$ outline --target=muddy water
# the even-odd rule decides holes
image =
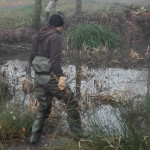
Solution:
[[[118,97],[123,94],[129,97],[133,97],[139,95],[145,96],[147,93],[149,88],[147,88],[148,84],[147,75],[148,77],[148,72],[146,68],[140,69],[142,70],[132,69],[127,69],[127,70],[120,68],[105,68],[90,69],[86,66],[81,66],[80,75],[81,73],[80,86],[80,90],[82,98],[83,99],[87,101],[90,101],[91,97],[103,95],[103,96],[112,95],[117,98]],[[28,103],[30,98],[28,94],[26,96],[26,93],[22,92],[21,88],[22,84],[22,81],[28,77],[28,55],[22,55],[24,56],[17,59],[15,59],[9,55],[9,58],[4,60],[4,57],[0,59],[4,61],[2,61],[1,62],[1,73],[5,72],[5,76],[1,76],[1,82],[4,82],[10,85],[10,90],[14,92],[13,94],[16,102],[16,100],[21,101],[25,101],[27,105]],[[96,108],[92,108],[88,111],[92,114],[90,118],[94,121],[95,117],[95,116],[99,118],[98,120],[102,123],[103,121],[103,125],[114,124],[118,129],[119,131],[117,119],[115,115],[116,111],[111,105],[104,105],[106,106],[101,106]],[[73,65],[64,64],[63,69],[67,76],[69,82],[73,91],[76,92],[76,67],[77,66]],[[85,126],[88,120],[86,115],[82,118]],[[35,71],[31,70],[31,77],[33,81],[34,72]],[[94,118],[93,116],[94,113]]]

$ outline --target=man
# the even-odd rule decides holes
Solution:
[[[48,118],[49,114],[51,110],[52,101],[53,97],[55,97],[59,100],[63,100],[65,102],[67,111],[68,118],[67,120],[71,131],[74,138],[77,140],[83,136],[82,132],[81,125],[80,115],[78,109],[78,103],[73,94],[70,88],[66,88],[69,86],[65,84],[65,78],[61,67],[60,56],[61,45],[60,41],[60,37],[59,33],[62,31],[64,22],[62,17],[57,14],[55,14],[50,17],[49,22],[49,27],[42,27],[35,37],[33,38],[32,45],[32,51],[30,60],[33,68],[35,72],[35,77],[34,77],[36,89],[35,90],[35,95],[38,100],[39,104],[37,111],[36,118],[33,124],[32,129],[32,135],[30,141],[31,144],[35,144],[39,141],[40,135],[42,131],[45,119]],[[54,76],[55,74],[58,79],[58,82]],[[54,75],[50,75],[53,71]]]
[[[54,13],[55,11],[57,0],[50,0],[47,6],[46,7],[46,14],[45,18],[46,16],[46,21],[48,21],[50,13],[50,12],[53,8]]]

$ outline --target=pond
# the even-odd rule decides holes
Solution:
[[[92,114],[90,118],[93,120],[93,114],[98,117],[101,122],[106,125],[113,124],[118,128],[118,122],[115,113],[118,113],[116,108],[108,104],[102,106],[100,105],[94,106],[91,101],[93,98],[97,98],[101,96],[106,97],[109,95],[116,102],[119,98],[125,96],[129,98],[129,99],[136,96],[145,96],[149,91],[148,70],[147,68],[143,68],[139,70],[137,69],[133,69],[111,68],[92,68],[85,65],[80,66],[80,70],[78,70],[76,65],[70,64],[67,61],[67,64],[63,64],[63,69],[66,74],[69,83],[72,89],[76,94],[80,93],[80,101],[86,101],[86,103],[89,103],[90,107],[88,110],[88,114]],[[22,91],[22,81],[29,77],[28,61],[28,54],[24,54],[16,59],[14,56],[5,57],[6,59],[1,58],[1,64],[0,68],[1,72],[0,82],[9,85],[9,89],[13,96],[12,102],[17,101],[15,100],[26,102],[23,104],[29,104],[30,94],[26,93]],[[87,114],[85,115],[83,114],[82,118],[85,126],[89,118]],[[80,71],[80,76],[79,80],[77,83],[76,72]],[[34,72],[31,67],[31,78],[33,81]],[[79,84],[79,88],[76,88],[76,84]]]

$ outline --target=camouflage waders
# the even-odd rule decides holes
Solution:
[[[82,132],[81,125],[80,114],[78,110],[78,103],[75,98],[73,94],[69,88],[68,88],[70,91],[70,95],[67,95],[63,89],[63,91],[59,90],[57,81],[51,76],[49,75],[43,75],[35,74],[35,84],[36,86],[35,95],[38,100],[39,104],[37,111],[36,118],[33,124],[32,129],[32,135],[30,141],[31,144],[34,144],[38,142],[39,140],[40,135],[43,128],[44,122],[46,118],[48,118],[49,115],[51,111],[51,106],[53,97],[55,97],[59,100],[64,100],[65,103],[67,107],[67,113],[68,117],[67,119],[71,132],[76,135],[80,137],[80,133]]]

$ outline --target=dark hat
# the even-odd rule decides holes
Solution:
[[[60,15],[56,14],[53,14],[49,19],[49,25],[53,26],[54,27],[60,27],[64,25],[64,23],[63,19]]]

